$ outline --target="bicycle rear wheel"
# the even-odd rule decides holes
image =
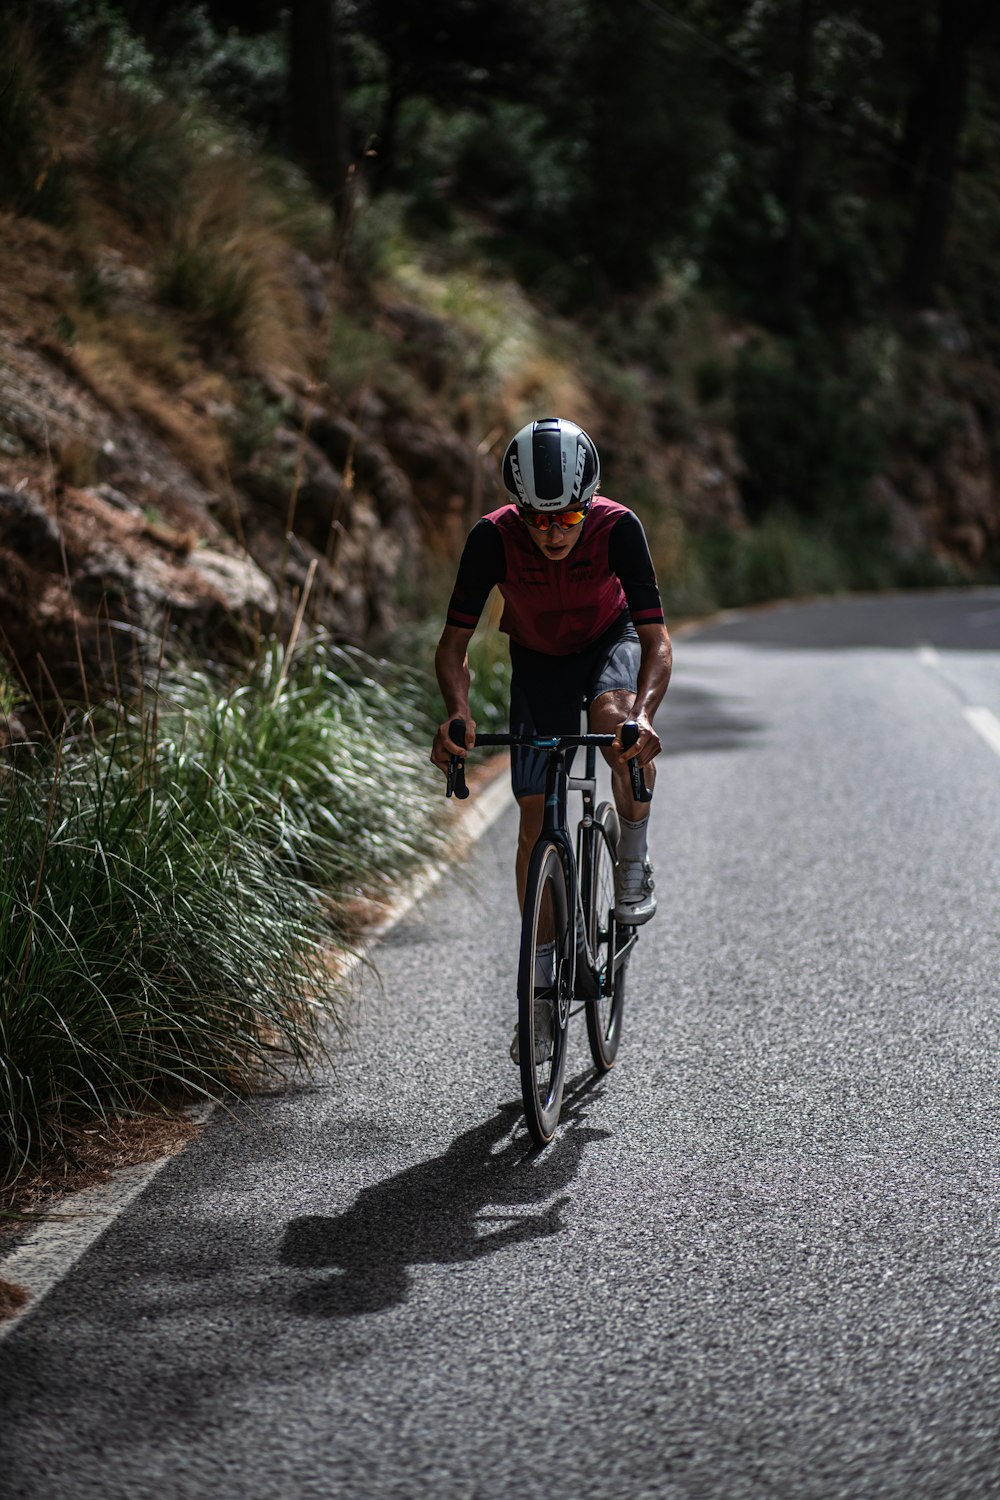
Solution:
[[[596,812],[584,885],[586,930],[596,973],[596,995],[586,1000],[586,1015],[589,1041],[594,1063],[599,1071],[606,1072],[614,1066],[620,1041],[625,995],[626,964],[615,964],[619,930],[614,917],[617,850],[620,827],[616,810],[609,803],[601,803]]]
[[[529,1132],[538,1146],[548,1145],[554,1135],[561,1108],[567,1052],[567,1026],[572,989],[568,890],[561,852],[555,842],[539,841],[532,853],[527,879],[523,913],[518,982],[519,1061],[524,1109]],[[536,960],[540,945],[554,942],[554,963],[551,983],[536,982],[539,966]]]

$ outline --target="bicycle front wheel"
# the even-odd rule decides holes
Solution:
[[[602,803],[595,815],[584,885],[586,930],[594,965],[596,994],[587,999],[586,1014],[589,1041],[594,1063],[599,1071],[606,1072],[614,1066],[620,1042],[625,995],[625,964],[615,961],[619,929],[614,917],[617,850],[620,827],[616,811],[610,804]]]
[[[540,841],[533,850],[528,872],[523,912],[518,984],[518,1054],[525,1116],[530,1134],[539,1146],[549,1144],[556,1130],[562,1102],[567,1051],[567,1026],[572,988],[568,889],[561,851],[554,842]],[[548,962],[547,951],[552,944],[552,962]]]

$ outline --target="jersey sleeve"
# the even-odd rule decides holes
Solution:
[[[503,542],[497,527],[490,521],[484,518],[478,521],[469,533],[459,565],[456,581],[447,612],[447,625],[472,631],[476,626],[491,589],[504,578],[505,560]]]
[[[654,568],[641,521],[630,511],[620,517],[612,529],[609,541],[608,559],[611,570],[618,575],[623,587],[633,623],[637,625],[664,624],[664,615]]]

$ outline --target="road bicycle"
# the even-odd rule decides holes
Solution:
[[[539,1147],[549,1144],[556,1130],[563,1100],[569,1017],[585,1010],[590,1047],[596,1069],[603,1074],[615,1065],[621,1036],[627,966],[638,939],[637,928],[619,923],[614,916],[619,821],[615,806],[604,801],[596,807],[596,749],[614,744],[614,734],[543,736],[505,733],[476,735],[475,746],[525,746],[546,752],[543,825],[529,862],[522,919],[517,987],[519,1063],[524,1110],[529,1132]],[[468,797],[462,758],[450,758],[447,796]],[[574,841],[568,826],[568,796],[571,791],[582,794],[582,813]],[[643,773],[633,760],[629,762],[633,793],[638,802],[651,799]],[[569,775],[573,749],[586,748],[586,769],[582,778]],[[621,728],[621,741],[625,749],[636,743],[639,727],[630,721]],[[454,743],[465,744],[465,722],[453,720],[449,734]],[[539,948],[554,943],[551,978],[546,960],[538,961]]]

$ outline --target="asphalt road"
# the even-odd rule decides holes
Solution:
[[[1000,1496],[997,1029],[1000,994],[1000,755],[965,710],[1000,712],[1000,592],[793,607],[725,621],[678,642],[676,678],[660,721],[667,745],[654,811],[660,909],[634,956],[621,1066],[595,1087],[579,1021],[565,1126],[546,1153],[529,1153],[518,1115],[516,1071],[507,1059],[517,927],[511,885],[513,818],[499,822],[462,874],[420,905],[379,950],[381,985],[365,980],[359,1023],[332,1076],[222,1117],[170,1167],[0,1347],[0,1496],[52,1500],[302,1496],[751,1500],[929,1500]]]

